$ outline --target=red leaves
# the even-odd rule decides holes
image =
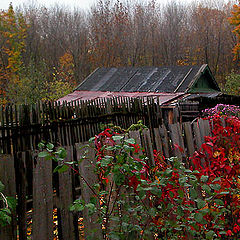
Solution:
[[[204,150],[207,154],[211,155],[213,153],[213,149],[212,146],[213,148],[213,143],[209,142],[205,143],[203,143],[202,146],[203,152]]]
[[[239,151],[240,147],[240,120],[235,118],[226,118],[224,127],[220,118],[216,116],[212,118],[212,130],[213,136],[205,137],[205,142],[199,150],[190,158],[193,164],[191,171],[188,169],[183,170],[172,162],[167,164],[164,157],[161,152],[154,151],[155,167],[151,169],[146,165],[142,157],[138,155],[141,146],[129,142],[130,152],[123,153],[135,163],[137,163],[137,167],[130,170],[125,176],[124,183],[131,187],[136,195],[142,196],[140,198],[148,201],[150,208],[157,208],[164,212],[159,213],[152,219],[152,223],[157,227],[162,226],[170,219],[176,222],[184,222],[187,226],[200,233],[208,232],[209,236],[214,233],[221,237],[229,238],[240,235],[239,214],[240,197],[238,194],[238,190],[240,183],[237,176],[240,175],[240,155]],[[95,138],[95,144],[97,151],[98,160],[101,164],[106,154],[115,157],[115,160],[121,158],[114,155],[117,150],[111,146],[116,146],[113,135],[118,134],[110,129],[106,129]],[[102,167],[102,171],[99,176],[107,185],[106,169]],[[198,198],[199,190],[202,191],[203,199]],[[182,151],[184,150],[175,143],[174,147]],[[114,160],[107,167],[114,168]],[[193,226],[189,226],[191,221],[195,221]],[[172,229],[168,231],[176,231]],[[185,223],[182,219],[186,220]]]
[[[240,142],[240,120],[235,117],[225,117],[224,120],[226,126],[223,126],[223,120],[218,116],[216,115],[211,118],[213,128],[212,130],[213,136],[209,137],[205,137],[205,143],[202,144],[202,148],[198,151],[196,151],[191,159],[195,168],[200,172],[196,175],[200,180],[202,176],[207,176],[209,177],[206,183],[210,187],[211,191],[215,191],[218,195],[216,195],[216,201],[222,201],[224,207],[230,207],[232,212],[230,213],[219,216],[219,219],[225,223],[225,232],[227,237],[231,237],[234,235],[239,234],[240,228],[238,224],[233,225],[232,221],[237,222],[239,217],[238,216],[239,211],[238,207],[240,203],[240,197],[233,192],[238,192],[239,184],[236,179],[240,172],[240,160],[239,156]],[[219,212],[219,208],[215,206],[212,206],[211,211],[215,212]],[[208,223],[211,223],[208,213],[205,217]],[[214,232],[220,237],[219,231]],[[222,192],[224,194],[218,194]]]
[[[128,183],[130,187],[133,187],[135,192],[137,188],[137,186],[138,186],[140,182],[137,178],[136,175],[132,175],[134,176],[129,177],[128,182],[130,183]]]
[[[227,230],[226,235],[228,236],[232,236],[233,234],[231,230]]]
[[[129,144],[129,146],[133,147],[135,149],[134,152],[135,153],[139,153],[140,149],[140,148],[139,144]]]
[[[180,146],[178,144],[174,144],[174,148],[177,149],[182,153],[184,152],[184,149]]]
[[[236,224],[235,223],[233,230],[234,233],[236,233],[240,231],[240,226]]]

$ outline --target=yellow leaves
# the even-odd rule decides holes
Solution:
[[[22,63],[21,60],[21,54],[24,50],[25,48],[25,44],[24,40],[26,37],[26,30],[27,26],[23,17],[20,15],[15,14],[15,13],[11,4],[8,10],[9,11],[3,11],[0,13],[0,17],[1,25],[0,34],[6,39],[4,39],[6,44],[3,45],[1,50],[3,50],[8,56],[8,64],[7,68],[13,71],[14,72],[18,71]]]
[[[234,56],[234,60],[239,60],[240,54],[240,1],[238,5],[236,4],[233,6],[232,17],[231,17],[228,19],[230,23],[231,24],[235,26],[233,32],[237,37],[237,43],[233,49]]]
[[[213,155],[214,158],[216,158],[222,154],[218,151],[215,151]]]
[[[237,150],[231,148],[229,151],[228,156],[228,160],[232,163],[234,161],[238,162],[239,160],[240,162],[240,154],[239,150],[235,151]]]
[[[11,81],[14,87],[19,83],[17,75],[21,72],[23,63],[22,62],[22,54],[25,50],[25,43],[24,39],[26,38],[26,32],[27,26],[23,17],[19,14],[15,14],[15,13],[11,4],[7,11],[0,11],[0,24],[1,22],[0,34],[2,38],[2,44],[0,50],[6,62],[0,70],[0,84],[2,89],[3,88],[5,92],[11,79]],[[5,103],[7,96],[1,96],[1,103]]]

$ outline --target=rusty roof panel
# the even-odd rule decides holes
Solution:
[[[120,97],[139,98],[143,98],[152,97],[158,99],[158,100],[160,104],[164,104],[176,99],[184,96],[186,94],[182,93],[163,93],[143,92],[116,92],[90,91],[75,91],[72,93],[67,95],[62,98],[61,97],[58,101],[62,102],[66,101],[67,102],[83,100],[92,100],[100,98],[109,98]]]

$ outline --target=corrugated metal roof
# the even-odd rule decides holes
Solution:
[[[188,88],[199,75],[203,71],[206,69],[207,65],[206,64],[199,66],[171,66],[165,67],[131,67],[109,68],[100,68],[95,70],[91,75],[86,78],[84,82],[79,85],[75,90],[98,91],[125,92],[185,92]]]
[[[187,94],[181,93],[161,93],[141,92],[112,92],[106,91],[108,92],[98,91],[74,91],[74,92],[63,97],[58,100],[62,103],[65,101],[68,102],[82,100],[93,100],[99,98],[108,98],[119,97],[140,98],[145,98],[149,97],[158,98],[158,100],[161,105],[164,104],[168,103],[176,99],[184,97]]]

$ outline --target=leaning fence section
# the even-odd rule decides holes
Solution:
[[[0,108],[0,153],[15,153],[21,151],[32,150],[37,149],[37,145],[41,140],[50,141],[56,144],[71,146],[76,143],[85,141],[100,131],[102,125],[110,123],[121,126],[123,128],[127,128],[132,124],[136,123],[140,120],[151,129],[161,124],[164,118],[163,115],[166,115],[166,120],[173,112],[172,107],[168,108],[162,108],[157,99],[150,98],[138,99],[118,97],[110,99],[100,99],[85,101],[80,101],[68,103],[50,102],[41,102],[30,105],[8,105]]]
[[[89,216],[87,212],[76,213],[70,212],[69,207],[74,200],[80,197],[89,200],[91,196],[91,192],[85,189],[81,178],[74,172],[78,171],[93,184],[97,181],[97,177],[89,165],[82,162],[74,169],[70,169],[62,174],[54,173],[52,169],[56,167],[56,163],[38,157],[38,153],[35,148],[22,151],[22,146],[28,146],[30,135],[35,143],[46,134],[44,130],[33,136],[29,133],[29,139],[25,142],[19,137],[13,141],[17,144],[22,144],[21,148],[15,147],[15,152],[3,153],[0,156],[0,168],[1,180],[6,186],[4,193],[9,196],[17,196],[17,208],[12,217],[14,221],[9,225],[0,229],[0,239],[14,239],[25,240],[31,235],[31,239],[54,239],[54,236],[64,240],[75,239],[83,239],[83,231],[87,235],[90,230],[95,228],[98,234],[101,229],[94,225],[97,216]],[[160,151],[167,157],[176,156],[182,161],[189,165],[191,164],[189,158],[195,150],[199,148],[204,141],[204,137],[211,135],[211,125],[208,120],[199,119],[198,121],[192,123],[188,122],[184,123],[165,124],[161,123],[151,129],[146,129],[142,131],[129,131],[129,137],[133,138],[144,148],[150,165],[154,163],[153,149]],[[81,137],[69,142],[65,139],[60,139],[58,144],[67,148],[67,156],[65,162],[78,161],[82,154],[82,146],[86,143],[84,138]],[[64,130],[62,126],[57,125],[55,133],[51,128],[48,129],[48,134],[54,139],[54,133],[64,138],[67,133],[73,135],[74,133],[70,126],[65,123],[67,126]],[[94,160],[96,154],[92,149],[88,154],[87,158]],[[81,131],[88,131],[75,126],[75,131],[80,131],[80,134],[85,134]],[[30,116],[36,116],[42,113],[36,112]],[[81,228],[79,223],[83,224],[85,228]],[[93,136],[96,132],[87,133]],[[11,131],[5,136],[11,136]],[[95,131],[99,130],[96,125]],[[133,122],[136,120],[133,116]]]

